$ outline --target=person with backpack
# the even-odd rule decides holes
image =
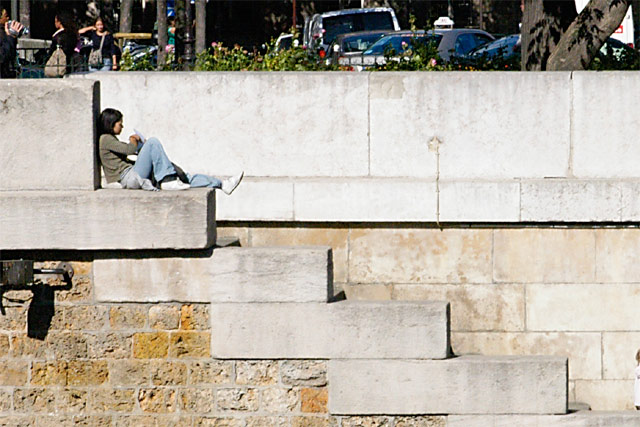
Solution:
[[[56,32],[52,36],[52,43],[49,49],[48,56],[50,58],[55,55],[58,47],[64,52],[66,70],[59,75],[70,73],[79,70],[82,62],[79,55],[75,50],[78,43],[78,36],[76,27],[72,14],[66,11],[62,11],[57,13],[54,19],[54,24],[56,28]]]

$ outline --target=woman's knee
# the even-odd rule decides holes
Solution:
[[[146,140],[145,145],[148,144],[151,146],[158,145],[162,146],[161,145],[161,142],[155,137],[151,137]]]

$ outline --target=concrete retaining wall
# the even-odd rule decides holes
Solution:
[[[98,186],[97,157],[94,142],[96,138],[95,118],[100,110],[99,83],[77,80],[1,80],[0,85],[0,123],[2,135],[0,139],[0,191],[7,190],[92,190]]]
[[[635,94],[640,88],[640,74],[623,72],[487,73],[103,73],[80,77],[101,80],[102,107],[115,107],[125,112],[125,135],[134,127],[161,139],[174,160],[189,170],[227,176],[243,168],[248,178],[233,197],[219,199],[218,220],[515,222],[580,221],[639,221],[640,205],[637,201],[640,119],[634,112]]]

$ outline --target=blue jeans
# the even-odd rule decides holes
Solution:
[[[112,58],[103,58],[103,66],[98,68],[96,68],[89,66],[89,70],[93,72],[98,71],[111,71],[112,69],[113,63]]]
[[[150,179],[152,174],[157,182],[160,182],[167,176],[176,174],[176,171],[164,150],[163,146],[157,138],[151,137],[143,145],[138,154],[138,157],[133,167],[136,173],[143,179]],[[201,174],[187,175],[191,187],[198,187],[221,188],[221,181],[217,178]]]

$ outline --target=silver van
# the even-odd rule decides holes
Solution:
[[[310,49],[318,50],[322,49],[326,51],[337,35],[347,33],[378,30],[398,31],[400,28],[394,10],[388,7],[379,7],[375,8],[347,9],[316,14],[305,20],[303,39],[304,46]]]

